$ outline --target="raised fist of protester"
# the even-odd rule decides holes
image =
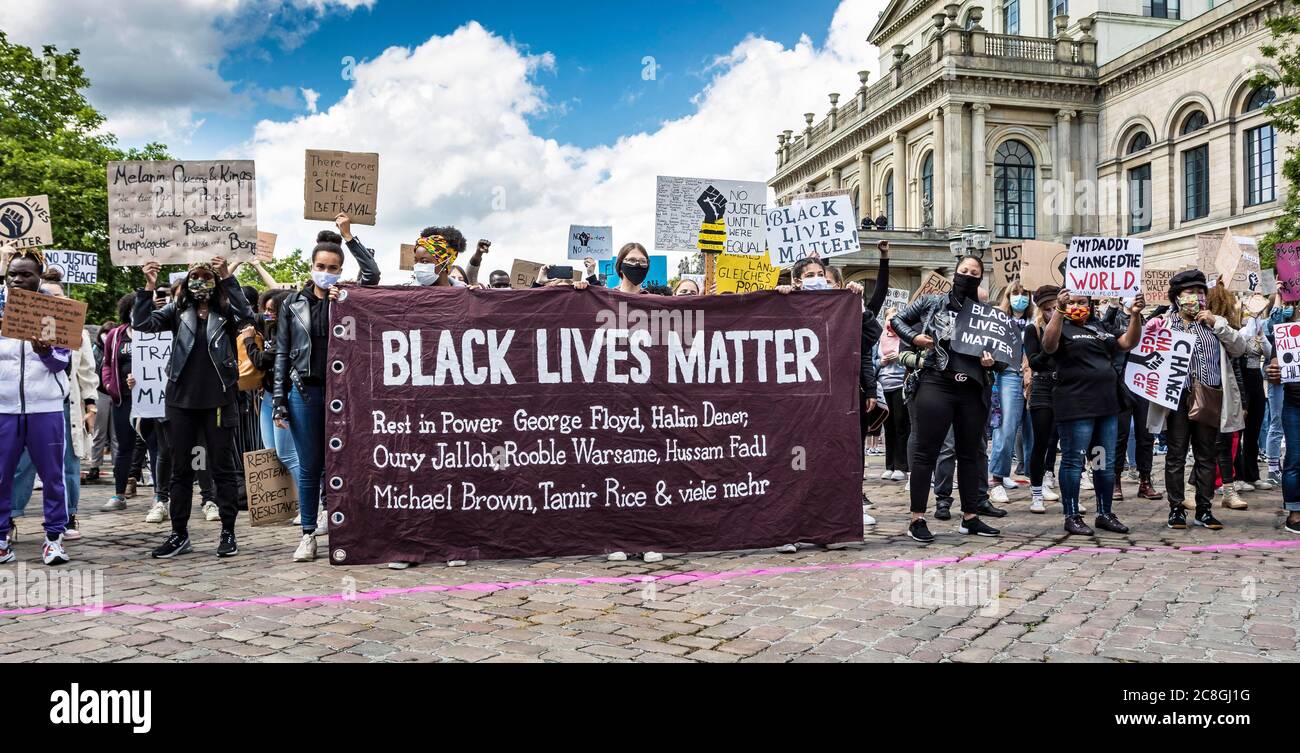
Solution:
[[[877,244],[877,248],[882,259],[883,258],[887,258],[889,253],[889,241],[885,240],[880,240]]]
[[[480,258],[485,254],[489,252],[491,243],[489,240],[484,239],[480,239],[477,243],[473,258]]]
[[[143,264],[142,271],[146,280],[145,290],[152,291],[156,289],[157,285],[157,280],[160,269],[160,264],[155,261],[150,261]]]
[[[340,213],[336,216],[334,221],[341,235],[345,241],[349,241],[353,237],[350,230],[351,222],[350,217],[345,213]]]
[[[1279,363],[1277,358],[1273,358],[1266,368],[1266,377],[1269,382],[1275,384],[1281,384],[1281,372]]]
[[[705,222],[712,223],[718,222],[724,215],[727,202],[725,196],[713,186],[709,186],[697,200],[697,204],[705,214]]]
[[[216,273],[219,280],[229,279],[233,274],[224,256],[214,256],[210,263]]]
[[[1146,306],[1144,296],[1140,294],[1133,299],[1133,303],[1128,310],[1129,314],[1134,316],[1139,315]]]
[[[1056,310],[1063,313],[1065,311],[1071,296],[1070,290],[1063,289],[1058,292],[1056,299]]]
[[[990,368],[994,366],[995,361],[992,355],[987,351],[982,351],[981,364],[984,368]]]
[[[588,256],[583,259],[583,263],[589,276],[594,275],[597,269],[597,261],[592,257]]]

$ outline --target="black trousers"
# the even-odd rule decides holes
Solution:
[[[1147,417],[1149,402],[1135,396],[1129,396],[1129,402],[1119,415],[1116,442],[1115,477],[1118,481],[1127,464],[1127,445],[1130,433],[1130,423],[1132,423],[1136,438],[1135,456],[1136,466],[1141,477],[1149,479],[1152,472],[1154,442],[1155,438],[1147,428]]]
[[[237,478],[233,459],[235,411],[227,409],[189,410],[168,405],[166,411],[172,462],[169,507],[173,531],[186,534],[191,513],[193,490],[197,469],[207,465],[211,471],[223,530],[233,530],[237,513]],[[218,425],[218,413],[222,421]]]
[[[162,502],[170,504],[170,484],[172,465],[172,454],[166,421],[154,421],[153,438],[157,445],[157,461],[154,470],[155,493]],[[206,502],[216,500],[211,470],[207,464],[203,464],[196,473],[202,501]]]
[[[1053,408],[1049,407],[1030,408],[1030,413],[1034,440],[1030,451],[1029,466],[1031,487],[1042,487],[1045,473],[1055,467],[1056,453],[1059,440]]]
[[[1165,432],[1168,450],[1165,460],[1165,487],[1171,509],[1181,506],[1185,498],[1185,478],[1186,456],[1189,449],[1193,452],[1194,466],[1196,507],[1198,512],[1212,508],[1219,432],[1217,427],[1191,421],[1189,417],[1191,388],[1184,391],[1179,409],[1168,414]]]
[[[974,514],[978,508],[980,480],[987,474],[987,461],[981,464],[981,438],[988,421],[989,403],[986,386],[971,381],[957,382],[948,377],[931,373],[923,376],[914,399],[913,434],[914,443],[910,466],[911,472],[910,510],[914,513],[925,513],[927,506],[936,460],[949,429],[953,429],[957,462],[958,489],[963,513]]]
[[[903,389],[885,391],[886,404],[890,412],[884,424],[886,451],[885,467],[889,470],[900,470],[906,473],[909,469],[908,456],[908,440],[911,428],[909,417],[909,408],[903,398]]]
[[[1267,402],[1264,380],[1258,369],[1243,369],[1245,388],[1244,398],[1246,425],[1239,447],[1236,464],[1236,477],[1251,484],[1260,480],[1258,461],[1259,448],[1258,439],[1263,423]]]

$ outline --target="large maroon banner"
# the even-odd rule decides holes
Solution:
[[[326,492],[330,514],[329,561],[339,565],[598,554],[616,551],[711,551],[861,540],[861,453],[859,429],[860,299],[847,291],[670,297],[556,287],[522,291],[348,287],[332,311],[326,417]]]

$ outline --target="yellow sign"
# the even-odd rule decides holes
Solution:
[[[765,251],[762,256],[754,256],[722,253],[717,257],[715,271],[716,293],[743,293],[775,289],[781,270],[771,265],[769,254]]]

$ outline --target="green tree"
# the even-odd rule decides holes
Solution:
[[[99,257],[99,283],[93,286],[73,285],[66,287],[73,297],[89,303],[88,321],[93,323],[116,317],[116,300],[144,282],[138,268],[115,268],[111,263],[108,248],[107,162],[126,159],[169,159],[165,146],[153,142],[142,149],[121,150],[114,136],[102,130],[105,118],[88,103],[82,91],[91,85],[79,63],[79,50],[62,53],[47,44],[39,57],[30,47],[12,44],[0,30],[0,156],[0,197],[48,194],[51,208],[54,248],[96,252]]]
[[[304,253],[301,248],[297,248],[288,256],[277,258],[272,261],[262,263],[263,268],[269,273],[274,280],[281,283],[290,283],[296,286],[303,285],[310,276],[311,268],[310,262],[305,258]],[[241,285],[250,285],[261,291],[265,290],[267,286],[254,268],[248,264],[244,264],[238,270],[237,277]]]
[[[1255,86],[1269,86],[1277,93],[1300,90],[1300,15],[1297,11],[1298,2],[1287,2],[1288,10],[1286,14],[1266,22],[1273,35],[1272,42],[1261,46],[1262,55],[1275,61],[1279,74],[1275,75],[1264,73],[1256,76],[1253,82]],[[1289,186],[1283,205],[1284,213],[1278,220],[1273,230],[1265,235],[1260,243],[1261,265],[1265,268],[1273,268],[1275,261],[1274,244],[1300,240],[1300,155],[1289,149],[1280,171]],[[1300,127],[1300,96],[1277,100],[1266,109],[1276,130],[1294,135]]]

